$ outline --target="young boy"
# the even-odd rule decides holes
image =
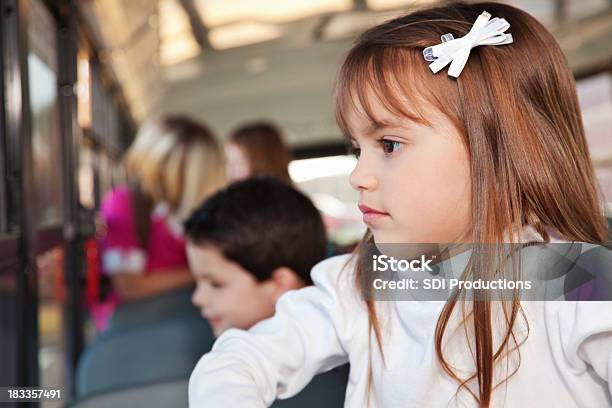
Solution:
[[[311,284],[310,272],[313,266],[324,258],[326,251],[326,235],[323,223],[318,211],[307,197],[290,186],[271,177],[258,177],[235,183],[214,195],[198,208],[184,224],[187,243],[188,260],[197,284],[192,300],[210,324],[216,337],[229,328],[247,329],[274,314],[276,300],[289,290],[298,289]],[[345,365],[315,377],[298,395],[286,400],[278,400],[273,404],[274,408],[312,407],[315,403],[319,408],[343,406],[349,368]],[[190,407],[199,407],[202,402],[190,397]]]
[[[265,177],[251,179],[233,184],[213,196],[197,209],[185,223],[188,260],[198,286],[191,299],[210,324],[217,337],[228,328],[249,329],[252,325],[274,314],[276,300],[285,292],[312,284],[310,277],[310,269],[325,257],[326,245],[326,234],[319,212],[308,198],[293,188],[272,178]]]

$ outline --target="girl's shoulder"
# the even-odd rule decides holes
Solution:
[[[342,282],[338,282],[339,279],[344,280],[354,275],[355,265],[355,254],[344,254],[335,256],[322,260],[313,267],[311,271],[311,277],[315,285],[332,286],[336,286]]]
[[[350,308],[362,303],[359,290],[357,285],[355,269],[357,256],[352,254],[347,254],[339,255],[325,259],[314,266],[311,271],[311,277],[315,288],[321,291],[327,296]]]
[[[544,305],[545,315],[545,324],[550,337],[554,343],[558,343],[571,365],[585,369],[585,362],[593,364],[605,364],[612,356],[612,302],[606,301],[565,301],[553,302],[537,302]],[[585,353],[590,351],[600,356],[590,362],[587,355],[585,360]]]

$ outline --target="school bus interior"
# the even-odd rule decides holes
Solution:
[[[109,285],[102,277],[96,237],[101,199],[108,190],[128,180],[120,159],[144,119],[166,113],[186,113],[207,122],[221,139],[239,123],[257,119],[271,120],[281,128],[294,156],[289,169],[294,183],[311,197],[326,218],[330,239],[341,248],[357,242],[365,230],[356,206],[357,195],[345,180],[357,161],[349,152],[333,117],[331,89],[338,66],[358,34],[368,27],[431,2],[427,0],[130,0],[0,0],[0,60],[2,64],[0,129],[0,386],[46,386],[64,389],[63,401],[19,404],[48,407],[186,406],[189,372],[214,341],[210,328],[190,301],[191,290],[182,290],[120,307],[105,332],[96,332],[89,305],[104,297]],[[575,76],[588,141],[603,200],[612,204],[612,3],[608,0],[507,1],[535,15],[554,33],[564,51]],[[332,395],[335,386],[324,379],[314,386]],[[295,400],[279,407],[313,406],[316,402]]]

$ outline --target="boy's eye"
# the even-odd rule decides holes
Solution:
[[[396,141],[383,139],[380,141],[382,148],[383,152],[386,154],[390,154],[397,150],[401,147],[402,143]]]
[[[221,289],[224,285],[221,283],[216,281],[212,281],[210,284],[212,288],[217,289]]]

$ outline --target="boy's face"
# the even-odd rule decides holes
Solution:
[[[187,251],[190,267],[197,283],[196,289],[192,297],[192,302],[201,309],[202,316],[208,320],[216,337],[219,335],[228,328],[248,329],[256,323],[274,314],[277,297],[273,282],[269,281],[259,282],[248,272],[236,263],[226,259],[218,249],[212,245],[198,246],[188,242]]]

